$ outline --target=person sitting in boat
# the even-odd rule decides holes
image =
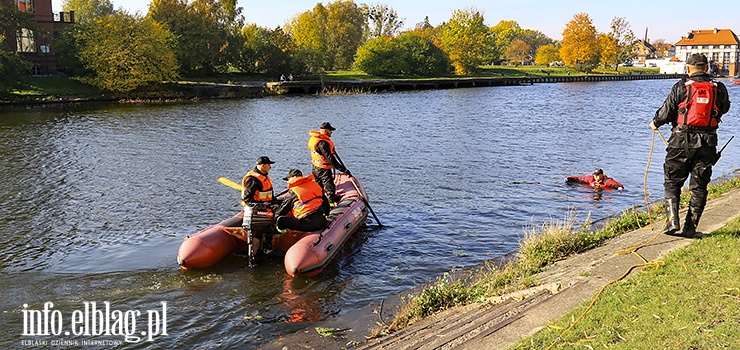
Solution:
[[[242,201],[244,205],[260,203],[268,205],[273,204],[279,204],[274,196],[274,192],[272,182],[269,173],[272,166],[275,162],[270,160],[268,156],[261,156],[256,161],[256,166],[243,177],[241,184],[243,188],[242,193]]]
[[[624,186],[617,181],[605,175],[601,168],[596,168],[592,174],[593,175],[581,176],[570,176],[566,178],[566,184],[572,185],[573,184],[581,184],[589,186],[597,190],[606,189],[610,189],[623,190]]]
[[[291,169],[283,180],[288,181],[288,191],[280,206],[275,213],[276,219],[276,229],[279,233],[283,233],[288,229],[308,232],[324,229],[328,223],[325,213],[328,213],[328,202],[320,185],[315,181],[313,174],[304,177],[301,171],[297,169]]]
[[[350,172],[339,159],[334,148],[334,144],[330,137],[335,129],[329,122],[325,122],[320,125],[320,130],[311,130],[309,133],[310,138],[308,142],[308,146],[311,152],[312,162],[312,173],[325,192],[327,198],[333,203],[337,203],[340,199],[335,195],[336,190],[332,172],[332,169],[335,168],[351,177]]]

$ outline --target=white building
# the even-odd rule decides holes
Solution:
[[[682,37],[675,45],[676,50],[675,57],[684,62],[693,54],[698,53],[706,55],[710,62],[710,72],[721,75],[736,76],[740,74],[740,42],[735,34],[729,29],[715,29],[705,30],[692,30],[686,37]]]

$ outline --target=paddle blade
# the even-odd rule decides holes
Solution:
[[[235,182],[225,177],[220,177],[218,178],[218,182],[219,182],[237,190],[241,190],[240,191],[244,189],[241,184]]]

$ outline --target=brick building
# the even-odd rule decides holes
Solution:
[[[31,14],[31,19],[37,27],[36,32],[31,28],[19,28],[15,31],[11,30],[5,34],[6,38],[6,44],[11,51],[18,52],[22,58],[31,63],[33,67],[31,74],[36,75],[47,75],[57,73],[57,66],[53,48],[53,42],[56,32],[69,25],[74,23],[74,11],[53,13],[51,0],[0,0],[2,6]]]

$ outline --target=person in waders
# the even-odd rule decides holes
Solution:
[[[664,194],[670,214],[670,219],[661,233],[672,235],[679,235],[689,238],[699,238],[703,235],[696,230],[707,200],[707,185],[711,181],[712,166],[719,160],[717,130],[722,116],[727,113],[730,107],[730,102],[727,90],[724,84],[716,81],[707,72],[709,64],[706,55],[694,54],[687,59],[688,78],[683,78],[673,86],[663,104],[656,112],[650,126],[655,132],[660,126],[671,123],[672,127],[666,150],[664,166]],[[689,190],[692,194],[682,230],[679,218],[679,204],[681,189],[690,174]]]

